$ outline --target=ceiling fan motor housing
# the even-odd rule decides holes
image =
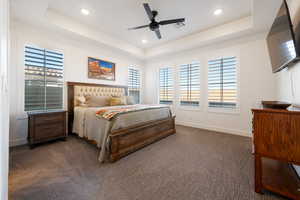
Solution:
[[[154,20],[150,23],[149,28],[150,26],[150,30],[154,31],[158,29],[159,29],[159,23]]]
[[[159,24],[160,23],[156,22],[155,18],[158,14],[159,13],[155,10],[153,10],[152,13],[153,17],[150,24],[149,25],[150,30],[154,31],[158,29],[159,29]]]
[[[158,15],[158,11],[154,10],[152,11],[153,19]]]

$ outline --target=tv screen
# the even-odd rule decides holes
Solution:
[[[267,43],[269,51],[272,67],[274,73],[279,71],[290,64],[291,62],[295,60],[298,56],[295,43],[295,37],[291,20],[289,12],[288,7],[285,1],[284,1],[278,13],[269,33],[267,37]]]

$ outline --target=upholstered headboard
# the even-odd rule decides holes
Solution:
[[[76,105],[76,97],[89,95],[90,96],[126,96],[128,91],[128,90],[127,86],[106,85],[102,84],[83,83],[77,82],[67,82],[68,92],[68,126],[69,132],[72,132],[73,121],[74,117],[74,108]]]
[[[74,85],[74,106],[78,106],[77,105],[76,97],[85,96],[126,96],[126,89],[123,87],[112,87],[106,86],[104,87],[103,85],[99,86],[94,86],[78,85]]]

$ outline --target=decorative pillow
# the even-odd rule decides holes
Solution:
[[[132,96],[126,96],[126,101],[127,105],[134,105],[135,103],[134,97]]]
[[[80,96],[76,97],[76,105],[81,106],[85,106],[86,104],[86,98],[83,96]]]
[[[109,104],[110,97],[106,96],[88,96],[84,97],[86,98],[86,103],[88,106],[89,107],[101,107],[108,106]]]
[[[126,97],[125,96],[123,97],[111,97],[110,100],[110,106],[125,105],[126,105]]]

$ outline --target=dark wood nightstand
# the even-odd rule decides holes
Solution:
[[[33,148],[36,144],[54,140],[58,139],[62,139],[66,140],[67,135],[67,131],[66,127],[67,123],[67,114],[66,116],[67,111],[63,111],[59,110],[61,111],[33,112],[28,112],[28,141],[31,148]]]

